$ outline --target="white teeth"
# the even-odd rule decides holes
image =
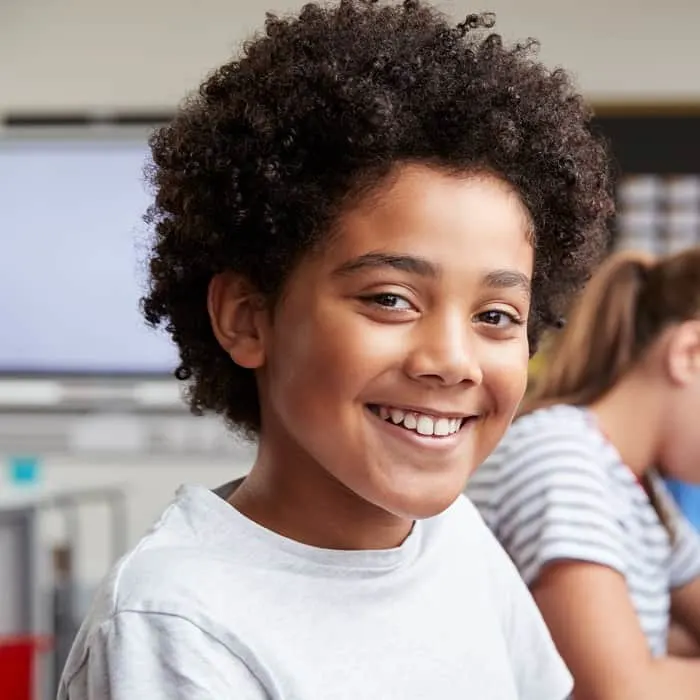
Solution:
[[[432,418],[422,415],[418,417],[417,423],[416,430],[419,434],[428,436],[433,435],[435,424]]]
[[[440,436],[445,436],[454,431],[450,430],[452,419],[443,418],[439,418],[435,423],[433,429],[433,434]]]
[[[394,424],[399,424],[403,422],[405,417],[405,412],[399,409],[395,409],[391,408],[390,413],[391,419]]]
[[[410,430],[414,430],[418,433],[425,436],[435,436],[444,437],[456,433],[461,427],[463,419],[459,418],[434,417],[429,415],[406,411],[392,407],[378,406],[378,414],[383,420],[390,421],[396,425],[403,425],[403,427]]]
[[[417,417],[415,413],[407,413],[404,418],[403,424],[407,428],[411,430],[415,430],[418,424]]]

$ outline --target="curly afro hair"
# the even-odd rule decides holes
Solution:
[[[571,295],[583,285],[604,249],[613,206],[606,148],[590,127],[591,114],[563,71],[549,71],[534,59],[535,41],[509,46],[494,32],[492,14],[469,15],[460,25],[418,0],[392,5],[366,0],[345,0],[330,8],[308,3],[296,17],[267,16],[264,33],[245,45],[242,57],[218,68],[169,123],[151,137],[152,163],[149,174],[156,196],[148,217],[156,232],[150,260],[150,290],[142,303],[149,324],[164,325],[179,348],[180,360],[175,376],[189,382],[189,402],[194,413],[211,410],[224,415],[230,425],[254,436],[261,427],[255,373],[236,365],[216,341],[207,315],[207,289],[212,276],[227,269],[241,273],[274,301],[298,259],[328,233],[340,209],[357,190],[377,185],[398,163],[421,162],[459,172],[490,171],[512,185],[531,213],[536,245],[530,337],[532,349],[544,328],[558,321]]]

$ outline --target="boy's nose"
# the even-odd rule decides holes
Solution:
[[[408,376],[418,381],[434,383],[435,385],[452,386],[465,382],[476,385],[480,385],[484,376],[476,350],[474,332],[461,316],[456,315],[424,326],[416,331],[414,342],[405,362],[405,370]]]

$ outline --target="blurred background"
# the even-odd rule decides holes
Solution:
[[[0,700],[53,698],[57,673],[96,585],[114,560],[138,539],[184,481],[216,486],[247,472],[253,449],[229,436],[217,419],[191,417],[183,407],[172,372],[177,358],[167,337],[145,327],[139,314],[148,231],[141,218],[150,200],[142,178],[149,129],[167,119],[179,101],[264,22],[264,10],[293,11],[303,3],[285,0],[125,0],[0,0],[0,461]],[[632,0],[574,2],[570,0],[495,0],[478,8],[465,0],[453,0],[439,5],[458,18],[483,9],[497,12],[497,29],[509,39],[539,37],[543,61],[570,69],[596,110],[597,127],[610,139],[619,173],[615,245],[663,253],[700,243],[700,45],[700,2]]]

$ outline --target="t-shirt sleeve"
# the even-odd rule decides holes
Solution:
[[[571,560],[602,564],[625,574],[622,525],[615,508],[607,478],[587,440],[568,430],[559,432],[523,434],[509,444],[509,449],[501,464],[497,488],[492,494],[492,503],[495,513],[492,526],[497,537],[511,557],[526,583],[532,585],[546,565],[556,561]]]
[[[510,662],[519,700],[565,700],[571,697],[573,679],[553,642],[548,629],[529,591],[512,562],[484,526],[486,533],[487,555],[496,598],[502,611],[503,634],[507,645]]]
[[[243,661],[213,637],[186,619],[171,615],[134,612],[122,612],[107,621],[99,628],[90,641],[86,658],[76,674],[67,680],[58,697],[68,700],[133,700],[138,697],[153,700],[220,700],[225,697],[240,700],[268,700],[268,696],[259,682]]]
[[[671,588],[678,588],[692,581],[700,575],[700,534],[684,515],[660,478],[655,484],[656,488],[660,490],[665,506],[668,511],[673,528],[673,542],[670,565],[670,582]]]

